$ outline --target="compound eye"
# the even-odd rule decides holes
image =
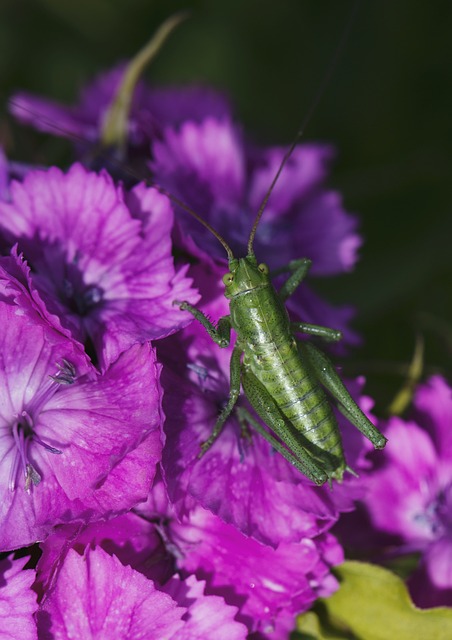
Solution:
[[[258,265],[258,270],[262,273],[266,275],[270,272],[269,271],[268,266],[264,263],[262,263]]]
[[[226,273],[222,278],[222,280],[224,284],[226,287],[231,285],[234,280],[234,278],[233,274],[229,272],[230,273]]]

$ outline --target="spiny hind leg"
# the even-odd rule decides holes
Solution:
[[[227,403],[222,410],[219,415],[209,438],[201,444],[201,450],[198,456],[198,458],[202,457],[213,444],[220,434],[228,417],[229,417],[238,399],[240,392],[240,370],[241,366],[240,361],[242,352],[241,348],[236,346],[233,351],[230,362],[230,383],[229,398]]]
[[[372,442],[376,449],[380,449],[384,447],[387,440],[365,415],[353,399],[342,381],[329,358],[320,350],[312,344],[307,342],[299,345],[301,352],[309,361],[318,380],[331,394],[339,403],[338,408],[348,420]]]
[[[251,414],[245,407],[238,407],[237,411],[240,421],[250,425],[278,452],[291,464],[297,468],[302,474],[306,476],[318,485],[322,485],[328,480],[328,476],[314,463],[310,457],[308,461],[299,459],[296,457],[262,426]],[[311,466],[311,461],[315,467]]]
[[[242,384],[248,400],[256,412],[261,418],[287,446],[287,448],[265,429],[246,409],[240,408],[238,410],[242,418],[246,419],[272,446],[276,450],[302,473],[318,485],[324,484],[328,479],[328,475],[309,452],[309,443],[303,435],[297,432],[295,436],[293,427],[283,415],[272,397],[265,388],[252,373],[243,368],[242,373]]]

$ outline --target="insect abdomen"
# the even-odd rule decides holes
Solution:
[[[231,304],[231,315],[241,325],[239,335],[247,334],[247,339],[243,341],[244,355],[244,366],[249,368],[265,388],[294,430],[302,434],[310,443],[310,452],[332,471],[341,477],[345,466],[341,439],[337,423],[325,393],[304,361],[296,342],[291,333],[286,311],[273,289],[250,292],[243,297],[246,301],[242,309],[246,309],[246,316],[235,314]]]
[[[281,340],[262,345],[255,349],[251,358],[247,360],[254,374],[265,387],[281,411],[294,428],[303,434],[314,447],[313,454],[324,458],[324,453],[329,454],[339,461],[344,459],[340,434],[328,398],[313,376],[304,362],[293,337],[289,334],[285,340]]]

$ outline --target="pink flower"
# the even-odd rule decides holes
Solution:
[[[40,638],[66,638],[68,633],[74,637],[87,639],[110,638],[129,640],[133,638],[151,638],[157,640],[188,640],[213,637],[223,640],[245,640],[247,627],[235,620],[236,608],[225,604],[222,597],[204,595],[204,583],[191,576],[185,581],[175,578],[163,589],[130,566],[125,566],[115,555],[110,555],[100,547],[87,546],[80,553],[70,548],[58,560],[52,586],[44,595],[37,618]]]
[[[14,559],[10,556],[0,561],[0,637],[4,640],[37,640],[38,636],[34,616],[37,609],[36,595],[31,588],[35,575],[34,570],[23,570],[24,565],[29,561],[28,557]]]
[[[11,184],[11,203],[0,203],[1,226],[4,237],[11,245],[16,243],[33,271],[32,279],[50,313],[60,318],[60,322],[79,342],[92,344],[103,369],[116,360],[121,352],[137,342],[164,337],[186,325],[191,319],[172,304],[175,299],[185,299],[196,302],[198,297],[190,287],[191,281],[185,277],[186,268],[175,271],[171,254],[171,233],[173,214],[168,199],[153,189],[138,186],[126,195],[123,189],[115,186],[111,178],[104,172],[99,175],[85,170],[81,165],[74,165],[66,175],[56,168],[28,173],[23,182]]]
[[[452,390],[441,376],[433,376],[426,383],[419,386],[414,399],[414,410],[409,421],[396,417],[390,419],[384,432],[390,442],[387,448],[371,458],[376,465],[370,473],[361,475],[355,482],[360,484],[364,494],[357,513],[345,516],[340,528],[342,539],[358,548],[388,553],[392,556],[416,552],[420,554],[420,564],[408,582],[416,605],[425,607],[452,605],[452,468],[451,464],[452,448]]]
[[[18,315],[19,307],[0,301],[0,381],[2,409],[0,419],[0,474],[2,478],[0,502],[0,549],[7,550],[31,544],[46,537],[58,523],[76,521],[87,522],[129,509],[146,496],[161,454],[162,436],[161,390],[158,382],[160,369],[155,360],[154,351],[147,345],[130,347],[101,376],[88,366],[76,343],[42,323],[34,323],[25,315]]]

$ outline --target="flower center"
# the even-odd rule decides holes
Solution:
[[[15,416],[11,426],[11,433],[16,449],[16,455],[11,470],[9,482],[9,490],[14,492],[18,483],[18,477],[23,474],[25,492],[30,493],[32,486],[37,486],[41,481],[42,477],[32,459],[31,448],[32,443],[43,447],[47,452],[58,455],[64,453],[59,449],[52,446],[40,438],[35,431],[36,421],[40,411],[47,401],[64,385],[69,385],[75,382],[76,373],[75,368],[70,362],[63,360],[62,364],[58,365],[58,370],[56,374],[49,377],[35,395],[28,407]]]
[[[444,533],[452,534],[452,483],[449,483],[437,494],[436,499],[433,505],[435,512],[437,529],[435,533],[439,532]]]
[[[419,522],[423,522],[425,529],[432,537],[437,538],[446,535],[452,535],[452,482],[438,490],[438,491],[426,505],[424,512],[416,518]]]
[[[91,310],[103,300],[103,289],[95,284],[87,285],[81,281],[81,278],[66,278],[63,282],[63,296],[67,305],[73,312],[82,317],[89,315]]]

